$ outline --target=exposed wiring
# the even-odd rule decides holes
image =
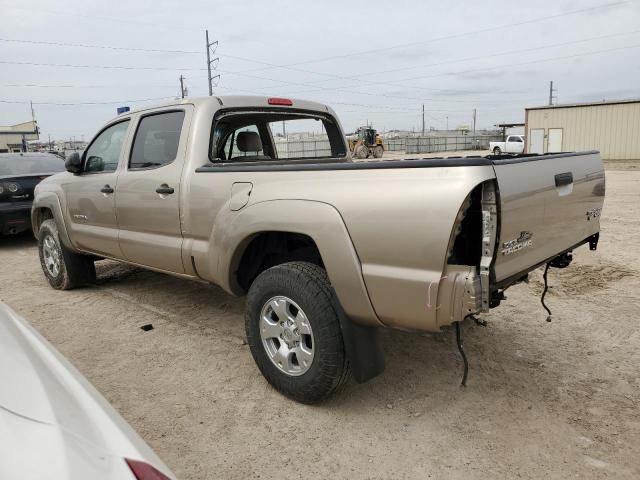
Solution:
[[[541,303],[544,309],[547,311],[548,315],[546,319],[547,323],[552,321],[552,313],[545,303],[545,297],[548,290],[548,282],[547,277],[548,271],[550,267],[550,263],[547,263],[544,271],[543,276],[544,288],[541,297]]]
[[[467,377],[468,379],[468,370],[469,366],[467,357],[464,350],[463,345],[460,322],[455,322],[456,338],[457,347],[463,361],[463,375],[462,379],[461,386],[466,387]]]

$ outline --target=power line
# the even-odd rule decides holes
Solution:
[[[490,67],[485,67],[474,69],[464,70],[427,75],[423,75],[397,80],[400,81],[406,81],[418,79],[431,78],[442,76],[457,75],[497,69],[508,67],[521,66],[558,60],[562,60],[606,53],[636,48],[640,47],[640,44],[625,46],[606,49],[589,52],[585,52],[577,54],[539,59],[531,61],[499,65]],[[293,94],[310,93],[323,90],[330,89],[329,87],[319,87],[318,89],[293,92]],[[349,93],[359,93],[369,95],[373,95],[390,96],[383,94],[376,94],[365,92],[357,92],[353,91]],[[399,98],[419,100],[424,100],[417,97],[395,96]],[[411,86],[406,86],[406,88],[411,88]]]
[[[527,65],[551,61],[561,60],[618,51],[640,47],[640,44],[613,48],[562,56],[523,62],[451,72],[447,72],[436,74],[412,77],[399,80],[400,81],[405,81],[423,78],[431,78],[440,76],[455,75],[466,73],[471,73],[508,67]],[[103,65],[84,65],[62,64],[27,62],[17,62],[0,60],[0,64],[25,65],[37,66],[83,68],[113,69],[134,70],[155,70],[174,71],[174,68],[162,67],[138,67]],[[352,94],[366,95],[380,97],[436,102],[476,103],[478,102],[431,99],[396,95],[381,93],[375,93],[358,91],[335,87],[319,87],[312,90],[293,92],[293,94],[306,93],[310,93],[318,91],[340,91]],[[241,72],[230,72],[224,72],[230,75],[237,75],[252,78],[271,81],[289,85],[295,85],[317,87],[317,85],[305,82],[296,82],[286,81],[248,74]],[[202,71],[202,68],[184,68],[180,70],[197,71]],[[412,88],[408,86],[405,88]]]
[[[142,26],[157,28],[165,28],[173,30],[184,30],[192,32],[195,26],[180,25],[176,24],[164,25],[153,22],[146,22],[135,20],[120,18],[108,17],[100,15],[90,15],[79,13],[75,13],[67,11],[62,12],[58,11],[49,10],[38,7],[36,12],[52,15],[56,15],[66,17],[75,17],[92,19],[96,19],[102,21],[109,21],[118,23],[119,25],[126,23]],[[26,11],[33,15],[34,9],[33,7],[24,7],[16,6],[13,4],[0,4],[2,8]]]
[[[54,42],[42,41],[18,39],[0,38],[0,41],[10,43],[30,44],[37,45],[43,45],[61,47],[69,47],[95,49],[103,49],[121,51],[128,51],[150,53],[160,53],[183,54],[201,54],[201,52],[184,50],[151,49],[144,48],[111,46],[107,45],[83,44],[76,43]]]
[[[587,42],[622,36],[639,34],[640,30],[616,33],[557,43],[528,48],[483,55],[479,55],[421,65],[414,65],[384,70],[365,72],[357,75],[340,77],[343,79],[352,80],[360,80],[360,77],[410,70],[452,64],[477,60],[530,52]],[[413,88],[427,88],[418,86],[412,86],[402,85],[396,82],[407,81],[402,79],[389,82],[375,81],[367,81],[367,83],[376,84],[392,84],[396,86],[401,86]],[[324,82],[327,80],[317,80],[310,83],[317,83]]]
[[[474,69],[451,72],[446,72],[438,74],[416,76],[399,80],[400,81],[404,81],[450,75],[457,75],[463,73],[471,73],[481,71],[492,70],[507,67],[528,65],[538,63],[561,60],[612,52],[636,48],[640,47],[640,44],[631,45],[611,48],[562,56],[552,57],[523,62],[499,65],[490,67],[485,67]]]
[[[574,10],[567,12],[515,22],[493,26],[481,29],[453,34],[420,41],[406,43],[349,53],[308,60],[282,65],[280,67],[290,67],[299,65],[324,62],[324,61],[363,55],[413,46],[425,44],[482,33],[516,27],[539,22],[593,11],[612,7],[630,3],[635,0],[624,0],[591,7]]]
[[[22,65],[35,66],[74,68],[85,68],[108,69],[135,70],[170,71],[180,70],[195,71],[201,71],[207,69],[199,68],[182,68],[160,67],[145,67],[141,66],[137,67],[131,66],[97,65],[96,64],[90,65],[65,64],[30,62],[21,62],[0,60],[0,64]]]
[[[9,104],[27,104],[31,103],[34,105],[43,105],[66,106],[74,106],[87,105],[91,106],[98,105],[108,105],[126,103],[134,103],[151,101],[155,101],[171,99],[175,97],[157,97],[153,98],[149,98],[130,100],[125,100],[102,102],[64,102],[66,103],[58,102],[32,102],[24,100],[23,101],[5,100],[0,100],[0,103]]]
[[[20,88],[123,88],[124,85],[120,84],[106,84],[86,85],[60,84],[56,85],[46,84],[4,84],[0,86],[0,87],[7,88],[19,87]],[[175,88],[174,85],[163,85],[145,84],[140,86],[146,89],[149,88]],[[127,87],[131,87],[131,85],[127,85]]]
[[[341,58],[428,43],[475,34],[534,23],[611,7],[629,3],[633,0],[615,2],[527,20],[519,22],[489,27],[482,29],[454,34],[421,41],[402,44],[387,47],[316,59],[284,65],[279,65],[249,58],[231,55],[225,55],[226,57],[259,64],[265,65],[265,68],[254,69],[233,73],[238,74],[247,72],[274,69],[287,69],[312,74],[321,75],[338,79],[342,79],[362,81],[356,76],[343,76],[301,69],[290,68],[297,65],[320,62],[335,58]],[[149,49],[128,47],[119,47],[111,46],[25,40],[0,38],[0,41],[39,44],[59,46],[106,49],[130,51],[197,54],[198,51]],[[151,23],[110,18],[115,21],[158,26]],[[365,75],[390,72],[421,67],[409,67],[377,72],[372,72]],[[107,17],[102,17],[74,14],[75,15],[89,18],[110,19]],[[515,51],[487,56],[483,58],[521,52]],[[415,86],[413,88],[437,91],[439,89]],[[391,82],[376,82],[370,81],[369,84],[394,84]],[[473,57],[457,61],[462,61],[484,57]],[[542,48],[548,48],[548,46],[531,49],[525,49],[530,51]],[[44,10],[45,13],[59,13]],[[565,44],[582,42],[566,42]],[[456,63],[454,61],[440,63]],[[605,38],[603,37],[595,37],[594,39]],[[12,9],[21,7],[8,7]]]
[[[493,54],[471,57],[424,65],[405,67],[350,76],[346,76],[289,67],[227,54],[227,57],[265,65],[271,68],[280,68],[344,80],[354,80],[369,85],[389,85],[415,89],[434,91],[445,91],[447,90],[430,87],[404,85],[399,83],[410,79],[403,79],[395,81],[366,81],[359,78],[365,75],[396,72],[404,70],[449,64],[465,61],[481,59],[539,50],[554,47],[625,35],[640,33],[640,31],[634,31],[600,36],[585,39],[546,45],[538,47],[510,51]],[[200,52],[184,50],[168,50],[110,46],[106,45],[95,45],[71,43],[38,41],[0,38],[0,41],[41,44],[53,46],[107,49],[131,51],[198,54]],[[628,2],[623,1],[602,6],[587,8],[541,18],[528,20],[520,23],[529,23],[592,10]],[[126,69],[130,70],[139,69],[143,70],[158,69],[162,67],[105,67],[104,68]],[[279,80],[253,76],[252,78],[286,83]],[[315,84],[326,80],[308,82],[300,85],[308,86],[309,83]],[[238,75],[243,75],[243,71],[227,73]],[[471,32],[456,34],[456,36],[465,35]],[[217,62],[217,58],[208,63]],[[217,44],[213,41],[211,47]],[[88,66],[77,66],[73,67],[90,67]]]
[[[208,70],[205,68],[180,68],[158,67],[143,67],[107,65],[65,64],[30,62],[21,62],[0,60],[0,64],[19,65],[70,68],[88,68],[105,69],[128,70],[159,71],[173,71],[177,70],[190,71],[199,71]],[[317,87],[317,85],[304,82],[294,82],[253,75],[240,72],[226,71],[220,71],[229,75],[234,75],[256,79],[276,82],[288,85],[293,85],[311,87]],[[353,91],[342,88],[332,87],[319,87],[312,91],[318,90],[329,91],[341,91],[353,94],[358,94],[376,96],[386,96],[390,98],[408,98],[410,97],[394,96],[374,93]],[[430,101],[438,101],[435,99],[427,99]]]
[[[374,71],[351,76],[338,75],[334,74],[281,66],[267,62],[231,55],[223,55],[221,56],[266,65],[272,67],[312,74],[343,80],[354,80],[369,85],[387,85],[431,91],[448,91],[444,89],[411,85],[402,85],[401,82],[420,77],[414,77],[392,81],[385,81],[363,80],[360,77],[385,73],[393,73],[407,70],[452,64],[463,62],[497,57],[521,53],[537,51],[555,47],[564,46],[604,39],[636,34],[640,33],[640,29],[635,31],[614,33],[570,41],[544,45],[530,48],[513,50],[491,54],[463,58],[421,65],[415,65],[379,71]],[[199,54],[201,52],[182,50],[168,50],[110,46],[106,45],[94,45],[24,40],[0,38],[0,41],[34,44],[41,44],[53,46],[90,48],[148,52]],[[139,67],[103,67],[110,68],[135,69]],[[324,79],[307,82],[313,84],[327,81]],[[275,81],[280,80],[251,76],[253,78]],[[243,71],[227,72],[231,74],[242,75]],[[206,41],[208,45],[217,47],[217,42],[210,43]],[[210,63],[218,63],[218,58],[214,58]],[[143,66],[139,69],[148,69]]]

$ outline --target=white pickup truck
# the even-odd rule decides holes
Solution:
[[[508,135],[505,142],[490,142],[490,150],[494,155],[507,154],[519,154],[523,153],[525,144],[523,135]]]

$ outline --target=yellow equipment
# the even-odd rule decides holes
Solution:
[[[376,130],[368,126],[364,127],[359,127],[354,134],[347,137],[350,151],[353,158],[364,159],[371,157],[380,158],[383,156],[384,150],[384,144],[382,136],[379,135]]]

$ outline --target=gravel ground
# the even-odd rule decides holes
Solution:
[[[50,289],[41,272],[34,240],[27,236],[0,239],[0,298],[29,320],[91,380],[182,479],[241,478],[371,479],[568,478],[640,478],[639,324],[636,316],[640,305],[640,189],[640,171],[625,163],[608,166],[606,199],[599,250],[593,254],[585,246],[576,251],[574,266],[564,271],[552,270],[549,300],[555,320],[548,324],[539,302],[541,274],[535,271],[530,282],[510,289],[505,304],[486,316],[488,327],[464,324],[465,344],[471,363],[468,387],[460,388],[461,366],[451,329],[438,334],[382,333],[388,364],[384,374],[364,385],[351,384],[342,395],[314,408],[293,403],[272,390],[259,373],[243,340],[243,299],[232,298],[219,289],[107,261],[98,263],[99,285],[63,293]],[[149,322],[156,328],[145,333],[138,327]]]

